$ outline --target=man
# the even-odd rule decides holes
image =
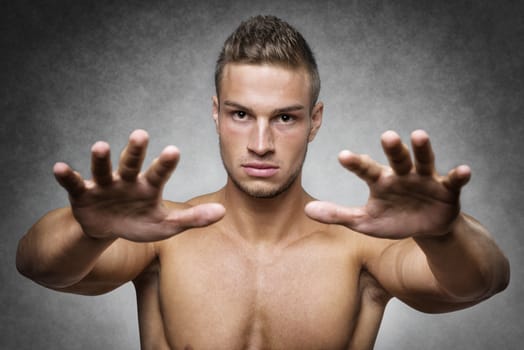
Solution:
[[[141,341],[143,349],[372,349],[387,301],[393,296],[423,312],[444,312],[469,307],[504,289],[509,281],[509,263],[482,225],[460,211],[459,192],[471,176],[468,166],[459,166],[443,176],[436,173],[428,134],[420,130],[411,133],[413,157],[395,132],[387,131],[381,141],[390,166],[382,166],[366,156],[343,151],[339,157],[341,164],[368,183],[371,197],[363,208],[346,208],[330,203],[314,201],[301,186],[301,173],[308,143],[313,140],[322,122],[323,104],[317,101],[320,85],[316,64],[308,45],[297,31],[278,18],[257,16],[243,23],[227,40],[217,63],[213,116],[219,138],[222,161],[229,177],[223,189],[180,204],[162,200],[162,190],[177,162],[180,154],[174,146],[168,146],[145,172],[140,172],[149,136],[141,129],[132,133],[115,172],[110,164],[109,145],[100,141],[92,147],[92,180],[85,180],[64,163],[57,163],[53,169],[58,182],[68,191],[71,207],[54,210],[38,221],[20,241],[17,258],[18,270],[42,285],[61,291],[92,295],[106,292],[132,280],[137,290]]]

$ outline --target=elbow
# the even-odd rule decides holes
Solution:
[[[16,267],[19,273],[23,276],[44,287],[54,289],[59,289],[68,287],[76,283],[76,280],[68,280],[60,277],[55,274],[44,269],[40,268],[29,262],[25,261],[17,256],[16,263]]]
[[[38,254],[29,248],[29,244],[23,237],[19,242],[17,250],[15,263],[17,271],[23,276],[35,282],[48,288],[61,288],[66,287],[77,281],[75,280],[69,280],[62,277],[55,271],[53,271],[45,262],[38,260]]]
[[[488,298],[492,296],[505,290],[508,286],[510,282],[510,265],[507,257],[501,254],[500,258],[498,259],[497,263],[493,264],[490,270],[484,274],[486,283],[484,298]]]
[[[17,271],[23,276],[38,283],[45,280],[47,275],[49,274],[45,269],[43,264],[37,262],[32,255],[26,248],[22,239],[19,243],[16,255],[16,260],[15,262]]]
[[[481,268],[475,271],[471,271],[453,284],[449,284],[445,286],[441,285],[445,294],[451,299],[459,302],[476,303],[487,299],[498,293],[502,292],[509,286],[510,276],[509,262],[504,258],[489,266],[485,265]]]
[[[500,266],[496,275],[494,279],[493,286],[493,290],[492,294],[496,294],[501,292],[505,290],[509,286],[510,280],[510,267],[509,260],[504,256],[501,261]]]
[[[483,287],[478,289],[483,292],[481,292],[476,299],[481,300],[487,299],[494,295],[503,291],[508,287],[510,280],[510,269],[509,262],[506,257],[502,257],[499,262],[495,264],[493,268],[489,269],[482,274],[482,283],[481,286]]]
[[[27,251],[24,244],[24,237],[19,242],[16,254],[16,260],[15,262],[17,271],[22,275],[26,277],[31,279],[35,272],[34,263],[33,265],[28,257]]]
[[[30,231],[19,240],[16,253],[16,268],[20,274],[30,279],[35,281],[45,273],[45,263],[40,259],[41,255],[37,249],[38,244],[31,236],[31,231]]]

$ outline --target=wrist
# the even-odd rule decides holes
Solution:
[[[455,232],[459,232],[467,220],[465,216],[461,211],[447,228],[442,230],[441,233],[434,233],[427,235],[422,235],[415,237],[413,237],[416,242],[445,242],[455,236]]]
[[[90,228],[89,225],[82,224],[74,214],[71,209],[69,218],[71,230],[75,232],[79,232],[84,240],[94,243],[96,242],[101,243],[111,243],[118,238],[108,234],[101,234]]]

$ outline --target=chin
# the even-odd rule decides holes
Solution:
[[[279,195],[284,192],[285,191],[283,191],[279,189],[274,190],[272,189],[243,189],[243,192],[254,198],[263,199],[269,199],[277,197]]]
[[[231,177],[232,181],[239,190],[250,196],[254,198],[265,199],[269,199],[277,197],[282,194],[288,191],[291,186],[296,182],[297,176],[293,176],[286,182],[282,184],[277,185],[263,184],[254,184],[250,185],[236,180],[235,178]]]

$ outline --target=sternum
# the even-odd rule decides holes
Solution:
[[[255,278],[254,279],[254,287],[253,302],[249,324],[247,331],[247,340],[246,349],[250,350],[267,348],[268,337],[268,327],[266,311],[267,309],[267,297],[266,295],[268,286],[266,276],[267,272],[264,264],[254,263],[253,270]]]

